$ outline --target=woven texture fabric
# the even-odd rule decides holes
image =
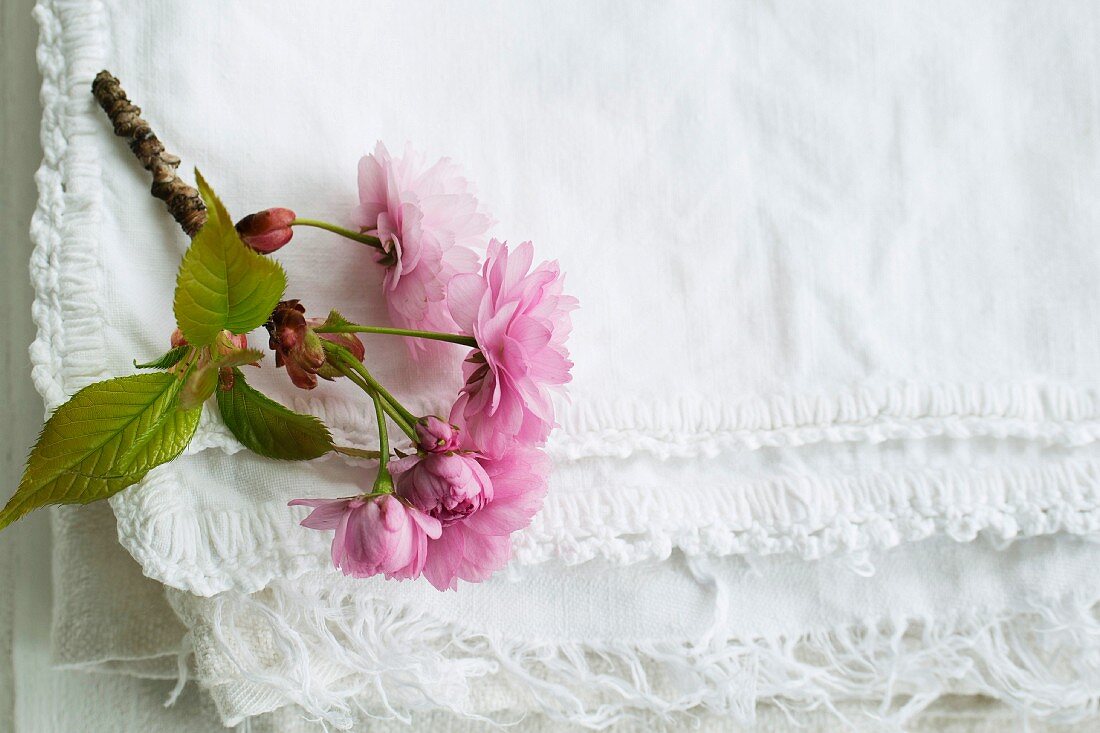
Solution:
[[[545,508],[515,539],[513,565],[486,584],[442,596],[423,583],[350,582],[327,569],[327,535],[298,528],[291,497],[347,495],[370,483],[370,470],[337,457],[293,466],[245,454],[216,416],[207,413],[187,454],[111,500],[120,543],[167,592],[175,613],[129,635],[89,626],[78,609],[148,605],[148,584],[104,600],[75,565],[58,582],[70,602],[57,621],[61,663],[167,676],[179,633],[223,722],[268,725],[254,716],[306,715],[346,729],[366,716],[531,715],[550,724],[608,726],[624,715],[677,724],[700,712],[750,725],[763,707],[857,715],[873,729],[897,729],[945,694],[983,694],[1054,721],[1081,722],[1095,711],[1100,679],[1091,539],[1100,529],[1100,351],[1093,332],[1100,310],[1100,256],[1092,240],[1100,217],[1100,104],[1092,90],[1100,65],[1100,8],[1081,1],[1050,13],[1023,3],[806,4],[382,3],[333,2],[317,13],[283,1],[231,5],[40,0],[44,154],[34,223],[34,382],[50,408],[87,383],[131,371],[131,360],[161,354],[173,327],[169,297],[185,241],[90,98],[90,81],[102,67],[113,70],[171,150],[202,169],[235,215],[285,205],[302,215],[352,224],[358,158],[380,140],[454,158],[476,184],[499,239],[534,240],[539,257],[558,259],[580,304],[571,341],[575,378],[548,447],[555,464]],[[378,269],[362,249],[321,232],[301,232],[278,255],[312,316],[336,306],[357,322],[385,323]],[[460,348],[411,368],[403,345],[375,337],[367,345],[371,370],[417,413],[446,412],[458,389]],[[370,448],[377,438],[361,397],[345,384],[324,384],[306,398],[268,360],[249,380],[290,406],[324,417],[341,443]],[[60,513],[57,546],[72,557],[87,539]]]
[[[43,2],[44,146],[32,273],[37,288],[34,380],[50,406],[93,379],[129,372],[131,359],[160,353],[172,326],[168,297],[185,239],[146,192],[145,178],[94,107],[87,85],[100,67],[114,68],[173,151],[204,169],[237,215],[272,204],[347,223],[355,206],[355,162],[378,138],[452,156],[476,182],[500,238],[536,240],[540,256],[559,259],[581,304],[572,341],[576,379],[550,444],[556,476],[544,513],[517,542],[516,563],[605,558],[624,563],[687,554],[799,550],[807,555],[926,536],[959,524],[1009,535],[1092,530],[1097,480],[1090,449],[1100,429],[1100,348],[1090,334],[1098,312],[1100,260],[1091,238],[1100,210],[1095,140],[1083,131],[1098,114],[1088,86],[1097,65],[1092,5],[1072,5],[1055,15],[993,5],[963,14],[918,3],[902,8],[668,6],[506,5],[338,4],[321,14],[301,14],[290,4],[189,5]],[[308,570],[323,542],[295,525],[284,501],[300,493],[336,495],[363,477],[354,468],[322,467],[305,485],[258,461],[231,466],[203,456],[190,464],[213,474],[196,482],[187,463],[168,467],[114,500],[124,543],[154,578],[197,593],[258,589],[274,577]],[[338,306],[358,321],[383,322],[377,269],[362,250],[322,233],[303,232],[279,254],[312,314]],[[1018,439],[1066,448],[1044,466],[896,458],[888,453],[848,462],[849,445],[936,437]],[[412,370],[398,344],[371,340],[370,365],[417,412],[445,412],[457,388],[459,351]],[[305,400],[270,366],[253,378],[287,403],[322,414],[343,442],[371,446],[370,416],[345,385],[325,385]],[[190,450],[239,448],[216,418],[206,418]],[[1026,37],[1009,31],[1023,12],[1030,20]],[[155,48],[194,62],[166,66]]]

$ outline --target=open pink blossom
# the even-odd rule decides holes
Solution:
[[[426,513],[439,519],[442,526],[440,536],[429,538],[423,574],[438,590],[457,589],[457,579],[480,583],[507,563],[511,554],[511,533],[526,526],[541,506],[547,487],[548,461],[543,452],[533,447],[516,444],[499,458],[489,458],[466,452],[429,453],[410,456],[392,465],[399,494]]]
[[[550,391],[568,382],[572,365],[564,343],[571,329],[570,312],[578,306],[575,298],[562,294],[562,277],[556,262],[544,262],[531,270],[533,246],[527,241],[510,252],[506,244],[492,239],[481,274],[457,274],[448,286],[448,306],[455,321],[463,333],[474,336],[479,346],[466,360],[463,368],[465,384],[450,416],[450,421],[464,427],[479,450],[490,455],[501,455],[514,440],[533,445],[545,441],[555,421]]]
[[[363,229],[382,240],[376,259],[385,269],[383,287],[390,318],[396,327],[435,331],[453,331],[454,323],[447,309],[446,285],[455,274],[477,271],[477,251],[484,246],[484,235],[491,223],[490,217],[478,211],[478,202],[456,165],[444,157],[429,168],[409,149],[402,158],[393,158],[380,141],[374,153],[361,159],[359,167],[360,223]],[[414,353],[427,347],[422,339],[408,339]]]
[[[339,499],[298,499],[288,502],[290,506],[303,505],[315,508],[301,523],[304,527],[320,530],[335,530],[332,546],[332,563],[346,575],[361,578],[382,574],[388,579],[408,579],[418,577],[426,564],[428,538],[440,538],[441,523],[390,494]]]

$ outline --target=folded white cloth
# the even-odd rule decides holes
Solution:
[[[872,556],[856,567],[838,557],[813,564],[771,557],[750,568],[731,558],[688,569],[683,560],[621,568],[597,561],[576,569],[547,567],[519,582],[494,581],[462,596],[443,596],[406,584],[333,582],[316,574],[252,595],[228,592],[209,599],[171,590],[172,601],[186,624],[197,667],[191,674],[210,692],[221,719],[255,733],[318,730],[316,716],[389,730],[375,718],[406,697],[450,693],[441,706],[461,709],[467,716],[440,709],[410,713],[414,726],[457,731],[485,729],[471,714],[523,722],[524,730],[569,730],[571,690],[582,689],[605,723],[626,707],[643,722],[612,724],[612,730],[651,729],[664,721],[701,723],[704,731],[741,729],[734,718],[713,714],[731,704],[743,717],[755,713],[756,730],[784,730],[790,709],[808,730],[834,730],[838,714],[851,729],[884,730],[905,719],[905,730],[992,729],[1047,712],[1066,722],[1085,715],[1100,674],[1080,652],[1097,648],[1087,609],[1100,591],[1095,572],[1100,545],[1064,538],[1040,538],[998,550],[983,541],[961,544],[936,538]],[[149,676],[145,657],[153,648],[174,665],[183,630],[158,588],[117,545],[106,507],[94,506],[55,513],[53,651],[63,668]],[[189,730],[172,721],[213,721],[213,710],[188,693],[169,712],[154,716],[168,690],[119,682],[88,682],[103,696],[119,700],[95,730],[129,729],[144,715],[161,730]],[[917,717],[909,714],[946,691],[991,694],[1025,708],[1016,712],[971,699],[941,702]],[[821,602],[829,598],[851,598],[851,605]],[[69,697],[79,697],[83,684],[69,690]],[[617,677],[615,666],[634,671]]]
[[[963,544],[939,537],[871,556],[870,577],[838,558],[809,563],[788,559],[760,560],[751,570],[735,557],[686,564],[680,560],[618,568],[599,561],[556,573],[546,567],[520,583],[497,579],[450,597],[413,584],[363,583],[316,573],[280,581],[250,596],[232,590],[208,599],[169,589],[169,599],[189,628],[200,677],[228,725],[292,703],[344,730],[361,715],[406,717],[409,710],[444,710],[506,722],[536,711],[558,720],[599,729],[629,715],[681,725],[697,714],[751,724],[762,707],[777,706],[801,721],[810,710],[833,710],[852,730],[902,729],[914,715],[944,694],[981,694],[1005,701],[1020,711],[1069,723],[1092,719],[1100,681],[1098,625],[1092,613],[1100,594],[1096,568],[1100,545],[1064,537],[1021,540],[1002,552],[981,541]]]
[[[86,671],[118,672],[140,677],[159,679],[177,679],[182,639],[186,630],[165,602],[163,585],[141,575],[141,569],[118,543],[114,516],[106,504],[95,504],[85,507],[58,507],[52,516],[54,609],[51,636],[51,658],[58,668]]]
[[[333,459],[288,467],[244,454],[216,418],[205,418],[188,455],[112,500],[122,542],[149,576],[168,584],[195,647],[198,672],[229,722],[292,703],[342,726],[372,704],[369,660],[385,641],[373,632],[396,626],[411,678],[386,669],[393,711],[436,705],[474,714],[528,709],[595,726],[628,712],[708,708],[749,720],[757,702],[838,706],[840,698],[888,700],[899,678],[916,696],[885,713],[901,721],[957,683],[1043,713],[1077,720],[1097,698],[1085,546],[1064,536],[1035,558],[997,555],[975,540],[1095,533],[1100,524],[1100,351],[1091,335],[1100,303],[1100,261],[1090,240],[1100,211],[1097,141],[1083,132],[1098,114],[1087,91],[1098,67],[1089,32],[1100,10],[1084,3],[1037,15],[1027,6],[785,4],[602,7],[578,2],[509,4],[333,3],[317,14],[280,2],[211,5],[40,0],[44,159],[35,225],[35,383],[51,406],[85,383],[129,371],[132,357],[159,354],[172,327],[169,295],[184,239],[145,191],[148,184],[87,94],[94,72],[112,67],[173,151],[201,167],[237,216],[271,205],[350,223],[357,159],[377,138],[454,156],[479,185],[500,237],[535,240],[540,256],[559,259],[582,306],[575,316],[573,393],[549,446],[556,467],[545,509],[517,539],[512,576],[442,597],[420,584],[353,583],[325,571],[327,536],[298,528],[288,498],[344,495],[367,480],[362,468]],[[326,235],[301,233],[279,255],[312,315],[336,306],[358,321],[383,321],[376,267],[365,253]],[[371,369],[418,413],[445,411],[457,390],[456,352],[412,370],[400,345],[371,341]],[[269,367],[252,380],[290,405],[322,415],[343,443],[372,446],[370,419],[346,385],[324,385],[306,400]],[[604,636],[564,611],[616,619],[592,594],[618,587],[623,620],[642,630],[602,647]],[[1025,640],[1043,617],[1059,624],[1053,650],[1080,649],[1069,677],[1035,656],[1043,643]],[[867,568],[893,556],[909,558],[855,592],[836,568]],[[913,596],[890,593],[910,573],[929,580],[920,594],[951,601],[912,614]],[[797,569],[764,585],[714,572],[740,564]],[[636,594],[699,603],[639,611]],[[954,568],[989,595],[967,607]],[[496,666],[505,691],[485,692],[472,682]],[[501,597],[542,589],[547,604]],[[874,615],[854,613],[869,598],[882,602]],[[820,676],[800,654],[823,654]],[[577,636],[543,638],[554,625]],[[952,555],[941,568],[928,546]],[[449,639],[454,660],[431,645]],[[517,615],[538,628],[508,627]],[[1013,31],[1023,13],[1029,34]]]
[[[961,514],[1000,513],[1019,527],[1048,500],[1073,512],[1089,510],[1069,483],[1025,489],[1019,503],[959,505],[936,476],[905,480],[909,466],[884,472],[864,501],[816,472],[781,475],[799,488],[756,490],[736,474],[746,449],[937,436],[1022,437],[1060,445],[1090,444],[1100,429],[1100,350],[1088,337],[1100,305],[1100,263],[1090,236],[1100,208],[1093,138],[1071,133],[1094,113],[1078,104],[1092,77],[1090,25],[1099,11],[1085,3],[1033,18],[1026,37],[1004,30],[1022,7],[845,6],[638,5],[630,12],[584,4],[333,4],[314,14],[280,2],[226,7],[42,1],[45,148],[33,267],[39,336],[32,350],[36,383],[51,406],[88,381],[130,371],[132,358],[160,352],[172,327],[169,295],[184,238],[145,191],[148,183],[94,106],[86,87],[100,67],[113,67],[175,153],[201,166],[237,215],[272,204],[347,223],[356,202],[355,162],[379,138],[455,157],[478,184],[501,237],[536,240],[540,256],[559,259],[582,306],[575,316],[573,397],[549,446],[559,465],[545,513],[519,542],[517,564],[602,557],[619,562],[744,549],[743,526],[787,549],[844,524],[854,545],[878,542],[875,528],[905,537],[897,511],[919,512],[941,527]],[[258,495],[218,484],[185,484],[176,465],[113,501],[125,526],[122,540],[154,578],[201,593],[256,589],[321,551],[322,538],[295,527],[284,502],[296,494],[338,494],[342,479],[291,486],[273,476]],[[324,233],[302,233],[278,255],[314,315],[338,305],[359,321],[382,321],[377,268],[364,251]],[[400,346],[372,340],[370,365],[416,412],[446,411],[459,385],[452,358],[411,370]],[[371,445],[370,415],[343,385],[324,385],[306,400],[269,367],[254,378],[289,403],[321,413],[345,441]],[[238,447],[216,420],[206,420],[191,449]],[[988,478],[994,497],[1020,486],[1018,470]],[[631,477],[635,461],[646,461],[645,482]],[[165,65],[162,53],[191,61]]]

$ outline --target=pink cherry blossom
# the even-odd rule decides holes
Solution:
[[[511,533],[526,526],[541,506],[547,488],[548,460],[542,451],[533,447],[516,444],[499,458],[489,458],[466,452],[432,453],[410,456],[397,462],[404,465],[394,468],[398,493],[430,515],[439,519],[442,526],[440,536],[429,538],[423,574],[438,590],[457,589],[457,579],[480,583],[507,563],[511,554]]]
[[[575,298],[562,294],[562,277],[556,262],[544,262],[531,270],[533,246],[527,241],[510,253],[506,244],[492,239],[481,274],[457,274],[448,285],[448,306],[455,321],[463,333],[474,336],[479,346],[466,360],[463,368],[465,384],[450,416],[451,422],[465,428],[472,443],[487,455],[501,455],[514,440],[533,445],[544,442],[555,423],[550,391],[568,382],[572,365],[564,343],[571,329],[570,312],[578,306]]]
[[[463,520],[482,509],[493,499],[493,483],[473,454],[463,452],[447,451],[408,456],[391,463],[389,468],[395,480],[396,492],[411,505],[439,521],[444,528]]]
[[[303,505],[315,508],[301,523],[304,527],[320,530],[335,530],[331,551],[333,564],[346,575],[361,578],[382,574],[388,579],[408,579],[418,577],[425,566],[428,540],[440,538],[441,528],[439,521],[408,505],[392,494],[338,499],[298,499],[288,502],[290,506]]]
[[[380,141],[373,154],[363,157],[359,166],[360,224],[369,234],[380,238],[382,245],[375,258],[385,269],[383,289],[391,321],[399,328],[452,332],[455,326],[446,306],[446,284],[457,274],[477,271],[477,251],[484,247],[484,235],[491,223],[490,217],[478,211],[478,202],[456,165],[446,158],[427,168],[419,156],[407,149],[403,157],[393,158]],[[414,354],[428,347],[422,339],[407,339]]]

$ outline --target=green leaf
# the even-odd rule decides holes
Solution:
[[[220,332],[226,329],[236,334],[247,333],[265,322],[281,298],[287,284],[285,272],[278,263],[251,250],[242,242],[227,211],[200,174],[195,171],[199,190],[207,206],[208,218],[185,254],[178,273],[174,302],[174,311],[178,326],[189,343],[195,346],[212,345]]]
[[[324,323],[314,329],[321,332],[332,333],[354,332],[359,326],[349,321],[336,310],[332,309],[329,314]]]
[[[315,416],[296,413],[267,397],[247,384],[241,370],[235,369],[232,389],[217,391],[217,400],[223,419],[234,435],[246,448],[262,456],[286,460],[307,460],[319,457],[333,449],[331,436],[326,426]]]
[[[217,365],[220,367],[234,367],[254,364],[264,358],[264,352],[256,349],[244,349],[233,351],[217,358]]]
[[[117,378],[93,384],[79,391],[50,417],[31,453],[17,491],[0,513],[0,530],[36,508],[51,504],[81,504],[107,498],[142,479],[152,468],[173,459],[183,451],[196,430],[201,410],[182,411],[177,406],[181,382],[177,375],[160,372]]]
[[[179,363],[193,348],[187,345],[183,345],[173,348],[157,359],[149,362],[139,364],[134,359],[134,367],[141,369],[168,369]]]
[[[337,453],[352,457],[373,460],[378,460],[381,455],[379,451],[373,450],[360,449],[352,447],[334,446],[332,450]]]

